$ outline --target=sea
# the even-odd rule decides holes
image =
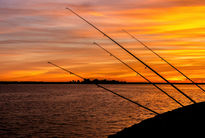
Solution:
[[[92,84],[0,84],[0,138],[15,137],[55,137],[78,138],[91,138],[95,137],[103,138],[113,134],[127,127],[129,127],[144,120],[155,116],[155,114],[117,96]],[[181,107],[177,103],[154,87],[150,84],[101,84],[105,87],[136,102],[137,102],[159,113],[163,113]],[[201,102],[205,101],[205,93],[195,86],[193,85],[188,85],[176,84],[177,87],[197,102]],[[193,104],[189,100],[170,86],[166,84],[157,85],[164,90],[184,105]],[[204,89],[205,89],[205,85],[201,85]]]

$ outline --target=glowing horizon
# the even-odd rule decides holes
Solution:
[[[173,82],[189,82],[185,78],[138,43],[122,31],[123,28],[145,43],[151,48],[179,69],[190,78],[196,82],[205,82],[205,75],[203,71],[205,68],[205,55],[204,38],[205,22],[203,21],[205,9],[205,2],[201,1],[187,0],[146,0],[142,1],[130,0],[125,1],[119,0],[102,1],[98,0],[93,1],[83,0],[76,1],[72,0],[68,2],[65,0],[46,0],[42,1],[38,0],[32,0],[28,1],[20,0],[4,0],[0,2],[0,30],[0,44],[1,48],[0,53],[1,72],[0,77],[0,81],[61,81],[77,80],[77,77],[70,75],[46,63],[50,61],[58,65],[89,78],[110,79],[133,82],[144,82],[144,80],[115,59],[91,43],[96,42],[98,43],[120,58],[152,81],[155,82],[163,82],[161,79],[119,48],[114,44],[91,27],[64,8],[69,7],[87,19],[113,38],[169,80]]]

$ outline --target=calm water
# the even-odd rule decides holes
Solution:
[[[117,132],[126,127],[128,127],[143,120],[154,116],[153,114],[145,110],[103,90],[93,85],[54,84],[12,84],[6,85],[0,84],[0,137],[67,137],[71,138],[80,137],[106,137],[106,136]],[[142,104],[160,113],[180,107],[177,104],[156,89],[149,85],[123,85],[102,85]],[[198,102],[205,101],[205,94],[198,89],[198,88],[191,85],[176,85],[182,90]],[[159,85],[171,95],[176,98],[185,105],[186,105],[191,103],[167,85]]]

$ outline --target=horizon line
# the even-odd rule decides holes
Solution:
[[[94,84],[91,82],[95,82],[93,81],[90,82],[92,83],[85,83],[87,82],[80,81],[76,80],[78,81],[55,81],[57,82],[53,81],[0,81],[0,84],[13,84],[11,83],[16,84],[14,83],[19,84],[24,84],[28,83],[33,84],[31,83],[36,84],[34,83],[39,84],[43,84],[47,83],[48,84],[53,84],[51,83],[56,84],[54,83],[59,84]],[[111,84],[169,84],[165,82],[155,82],[151,83],[147,82],[130,82],[124,81],[110,80],[99,80],[99,83],[102,83],[102,81],[106,81],[104,83]],[[191,84],[193,83],[187,82],[174,82],[171,84]],[[198,84],[205,84],[205,82],[201,82],[199,83],[195,83]],[[111,82],[113,81],[113,83]]]

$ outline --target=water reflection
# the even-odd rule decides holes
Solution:
[[[128,127],[145,119],[153,116],[153,114],[139,107],[105,91],[93,85],[76,85],[68,84],[70,85],[56,84],[57,85],[49,84],[12,84],[8,85],[0,85],[0,136],[3,137],[13,136],[26,137],[32,136],[41,137],[103,137],[115,133],[123,128]],[[151,85],[103,85],[108,88],[115,91],[152,109],[160,113],[180,107],[176,103]],[[181,85],[177,86],[198,102],[205,101],[205,94],[196,87],[191,85]],[[167,85],[159,85],[167,92],[185,105],[190,104],[189,100],[186,99]]]

